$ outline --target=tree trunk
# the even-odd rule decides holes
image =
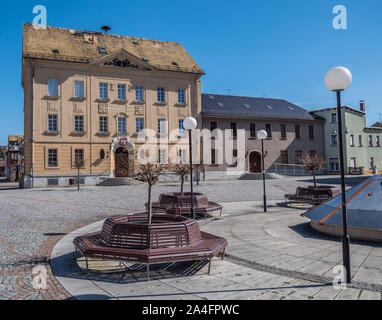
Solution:
[[[182,175],[181,178],[181,194],[183,197],[184,189],[184,175]]]
[[[151,193],[152,187],[149,183],[148,196],[148,224],[151,225],[152,206]]]
[[[317,189],[317,185],[316,180],[315,172],[316,171],[312,170],[312,174],[314,182],[314,189]]]
[[[77,190],[80,190],[80,168],[78,165],[78,178],[77,176],[78,180],[77,183],[78,181],[77,186]]]

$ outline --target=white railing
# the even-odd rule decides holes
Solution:
[[[270,170],[266,170],[269,172],[273,172],[280,175],[304,176],[312,175],[311,174],[311,172],[307,170],[305,166],[300,164],[287,164],[275,163]]]

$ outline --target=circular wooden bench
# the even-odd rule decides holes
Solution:
[[[180,193],[174,192],[170,193],[161,194],[158,201],[152,203],[152,209],[156,212],[166,212],[174,213],[178,212],[181,214],[191,214],[191,193],[184,193],[183,195]],[[194,193],[194,210],[196,214],[204,215],[205,219],[208,212],[219,211],[221,216],[223,208],[220,204],[213,202],[209,201],[207,196],[201,193]],[[178,210],[171,210],[173,209],[180,209]]]
[[[224,238],[219,237],[200,231],[197,221],[182,216],[178,216],[154,214],[152,217],[152,224],[148,226],[147,219],[147,215],[137,215],[127,215],[109,218],[104,223],[101,231],[75,238],[73,242],[76,248],[82,253],[86,260],[86,267],[88,271],[88,257],[143,263],[147,265],[147,276],[149,280],[149,268],[150,264],[166,262],[189,261],[204,259],[209,259],[209,263],[208,272],[210,272],[211,262],[212,258],[221,252],[224,258],[224,252],[227,242]]]

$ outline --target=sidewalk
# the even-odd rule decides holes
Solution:
[[[224,203],[223,217],[200,222],[202,230],[226,237],[229,244],[227,248],[228,259],[221,261],[218,257],[213,260],[211,275],[207,275],[207,267],[205,263],[192,263],[188,265],[168,266],[152,270],[150,283],[145,281],[146,274],[140,271],[138,265],[136,273],[127,272],[116,263],[91,262],[90,268],[97,268],[99,272],[84,274],[78,267],[74,260],[72,239],[78,235],[95,231],[100,229],[103,221],[89,225],[65,236],[53,250],[51,258],[52,269],[57,279],[76,299],[228,299],[232,300],[243,299],[317,299],[381,299],[381,292],[364,290],[364,288],[336,290],[330,284],[334,275],[330,274],[330,270],[340,261],[340,242],[331,239],[326,240],[310,234],[306,225],[306,219],[298,215],[303,212],[280,207],[275,202],[271,202],[269,213],[263,214],[260,201]],[[352,245],[353,254],[360,254],[368,246]],[[333,255],[331,264],[322,258]],[[78,258],[79,266],[84,261]],[[364,273],[356,271],[356,276]],[[114,272],[106,271],[114,268]]]
[[[262,212],[262,203],[236,202],[224,207],[223,219],[208,222],[202,230],[218,235],[227,239],[229,243],[226,252],[232,261],[240,261],[257,268],[257,269],[290,276],[302,279],[308,279],[326,283],[332,280],[336,274],[332,271],[334,267],[342,264],[342,247],[340,239],[320,234],[312,229],[309,224],[309,220],[301,216],[302,210],[294,210],[289,208],[277,207],[276,202],[272,202],[271,207],[268,213]],[[382,244],[353,241],[351,245],[351,262],[353,285],[359,288],[382,291]],[[248,212],[251,205],[253,213],[239,215],[240,212]]]

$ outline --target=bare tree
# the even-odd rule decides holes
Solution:
[[[185,194],[184,193],[184,184],[185,176],[190,173],[190,169],[189,165],[185,164],[177,164],[172,167],[172,168],[175,173],[181,177],[181,195]]]
[[[158,182],[159,176],[163,173],[164,169],[164,166],[154,164],[150,163],[146,163],[148,164],[143,164],[139,166],[139,172],[134,175],[134,179],[138,181],[147,183],[148,185],[148,222],[149,226],[151,224],[152,212],[152,205],[151,194],[153,185],[154,185]]]
[[[300,162],[306,167],[306,169],[311,171],[312,173],[313,178],[314,182],[314,188],[317,189],[316,174],[314,173],[319,170],[325,168],[325,162],[324,158],[316,154],[313,155],[308,153],[304,153],[300,158]]]
[[[74,166],[77,170],[77,190],[80,190],[80,169],[84,167],[84,161],[81,155],[76,155],[74,161]]]

